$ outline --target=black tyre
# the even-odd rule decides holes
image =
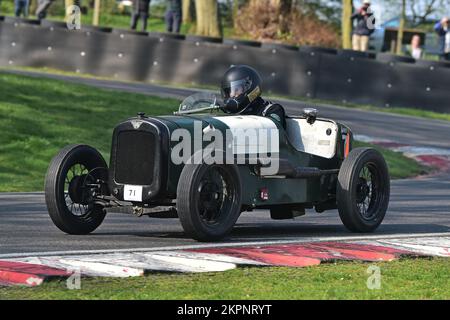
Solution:
[[[88,185],[95,183],[97,179],[104,179],[107,174],[107,166],[105,161],[99,152],[93,148],[85,145],[72,145],[64,148],[54,157],[48,169],[45,181],[45,197],[49,215],[56,226],[65,233],[77,235],[89,234],[95,230],[102,222],[105,216],[105,212],[102,206],[94,204],[92,197],[92,190]]]
[[[382,222],[385,216],[388,207],[390,194],[390,179],[387,165],[383,157],[377,150],[369,148],[358,148],[351,151],[347,158],[344,161],[341,167],[338,179],[337,192],[337,201],[340,218],[344,224],[350,231],[363,233],[372,232],[377,229]]]
[[[183,170],[178,184],[177,195],[177,209],[180,220],[186,234],[196,240],[201,241],[216,241],[225,237],[232,229],[240,215],[241,203],[241,185],[239,173],[237,167],[233,165],[214,165],[201,164],[197,165],[186,165]]]

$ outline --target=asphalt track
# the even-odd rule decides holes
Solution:
[[[0,254],[51,251],[96,250],[163,247],[196,244],[193,240],[186,238],[178,220],[158,220],[145,217],[141,218],[113,213],[109,214],[100,228],[90,236],[72,236],[63,234],[51,222],[47,213],[42,193],[0,193]],[[384,222],[375,234],[386,235],[450,232],[450,174],[437,176],[393,181],[390,207]],[[318,106],[322,116],[342,121],[350,125],[356,134],[391,140],[401,143],[418,146],[437,148],[450,149],[450,122],[430,120],[384,113],[347,109],[326,105]],[[336,211],[320,214],[311,211],[304,217],[286,221],[274,221],[269,219],[267,211],[259,211],[252,213],[243,213],[230,237],[224,241],[231,242],[274,240],[290,240],[310,237],[355,236],[343,227]],[[24,74],[49,77],[110,89],[127,91],[180,99],[197,90],[171,88],[152,85],[41,74],[19,71]],[[295,101],[280,100],[290,114],[298,113],[303,104]],[[151,113],[151,105],[147,112]]]

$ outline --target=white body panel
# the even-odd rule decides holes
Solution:
[[[238,116],[216,117],[215,119],[227,125],[233,137],[233,153],[237,155],[250,154],[256,154],[279,153],[279,132],[277,127],[273,121],[265,117],[244,115],[246,116]]]
[[[275,153],[279,153],[279,143],[274,143],[274,139],[279,140],[279,133],[276,125],[272,120],[264,117],[254,116],[231,116],[227,117],[219,117],[215,118],[229,127],[233,136],[233,154]],[[290,142],[296,150],[329,159],[333,158],[336,153],[336,145],[338,130],[337,124],[332,121],[322,120],[318,120],[312,125],[307,123],[306,119],[298,118],[299,119],[287,118],[287,126],[286,131]],[[273,134],[271,140],[266,137],[277,131],[276,137]],[[257,139],[252,136],[255,132]]]
[[[336,152],[336,146],[338,127],[335,122],[329,121],[317,120],[312,126],[304,119],[287,119],[287,134],[292,145],[299,151],[330,159],[334,157]],[[330,129],[332,134],[328,135]]]

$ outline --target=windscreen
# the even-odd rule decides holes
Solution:
[[[216,94],[210,93],[197,93],[192,95],[187,98],[180,104],[179,113],[194,113],[198,112],[218,109],[220,106],[221,100]]]

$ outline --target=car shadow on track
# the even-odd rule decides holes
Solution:
[[[354,233],[349,232],[343,225],[323,225],[301,224],[295,225],[266,223],[268,224],[242,224],[236,225],[231,234],[224,241],[230,242],[237,241],[254,241],[275,240],[298,239],[314,237],[346,237],[371,235],[369,236],[386,235],[436,233],[450,232],[450,227],[441,225],[431,224],[386,224],[381,226],[376,232],[368,234]],[[94,236],[133,236],[147,238],[170,239],[190,239],[183,231],[159,231],[155,232],[149,231],[134,232],[130,230],[130,232],[122,231],[118,232],[95,232]]]

